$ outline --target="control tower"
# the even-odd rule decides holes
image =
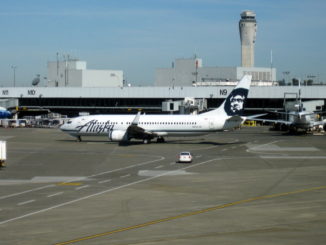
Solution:
[[[254,46],[256,38],[257,25],[255,17],[257,15],[252,11],[246,10],[241,13],[241,19],[239,22],[239,28],[241,44],[241,66],[244,67],[254,67]]]

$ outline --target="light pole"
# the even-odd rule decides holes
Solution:
[[[13,70],[13,84],[15,88],[16,78],[16,70],[17,66],[13,65],[11,67]]]

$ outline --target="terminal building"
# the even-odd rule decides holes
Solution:
[[[274,110],[282,110],[285,106],[284,101],[289,97],[298,98],[298,86],[281,86],[276,80],[276,68],[255,67],[254,60],[254,49],[257,27],[256,16],[253,11],[243,11],[239,23],[239,28],[241,47],[241,66],[227,67],[204,67],[202,59],[195,57],[188,59],[176,59],[171,68],[160,68],[156,70],[154,86],[148,87],[139,87],[125,86],[123,78],[123,70],[87,70],[86,62],[68,58],[48,63],[48,81],[47,86],[43,87],[37,85],[29,87],[0,87],[0,105],[16,112],[19,118],[23,116],[50,112],[59,113],[70,117],[77,116],[81,113],[97,114],[102,113],[136,113],[140,110],[146,113],[188,113],[205,111],[218,107],[227,96],[239,80],[246,74],[252,75],[252,85],[246,105],[246,113],[250,114]],[[317,86],[307,83],[301,89],[301,96],[304,102],[309,102],[310,111],[325,110],[326,92],[326,86],[319,85]]]
[[[182,101],[186,98],[191,98],[199,100],[205,100],[205,107],[201,110],[209,110],[218,107],[227,96],[233,88],[233,86],[205,86],[201,87],[187,86],[169,86],[167,87],[113,87],[99,88],[91,87],[87,88],[79,87],[6,87],[0,88],[0,105],[10,109],[19,111],[18,116],[22,117],[26,115],[39,114],[43,111],[49,111],[63,114],[71,117],[78,116],[80,112],[86,112],[91,114],[108,113],[135,113],[139,110],[149,113],[180,113],[182,109],[174,106],[165,111],[162,110],[164,102]],[[249,114],[266,111],[275,110],[282,110],[285,98],[290,94],[292,99],[298,96],[298,86],[252,86],[249,93],[246,105],[246,113]],[[304,101],[318,100],[320,103],[312,110],[325,110],[324,106],[326,99],[326,86],[301,86],[301,96]]]

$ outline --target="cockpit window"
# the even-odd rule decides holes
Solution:
[[[70,119],[67,123],[67,124],[71,124],[72,122]]]

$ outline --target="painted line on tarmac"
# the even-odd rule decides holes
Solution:
[[[75,190],[79,190],[84,189],[90,187],[89,185],[86,185],[82,186],[75,188]]]
[[[15,193],[8,195],[0,197],[0,200],[16,196],[24,194],[31,192],[40,190],[52,187],[55,187],[55,185],[51,184],[52,185],[48,185],[36,188],[21,192],[17,193]]]
[[[272,141],[264,144],[253,145],[250,141],[248,144],[246,144],[248,148],[246,151],[246,152],[251,153],[258,153],[263,152],[264,149],[268,149],[268,146],[273,145],[278,142],[283,141],[281,140],[274,140],[276,141]]]
[[[0,225],[1,225],[14,221],[18,220],[38,214],[42,213],[61,207],[75,203],[81,201],[97,196],[110,192],[125,188],[134,185],[152,180],[172,173],[172,172],[176,172],[182,170],[184,170],[205,164],[210,162],[228,159],[233,159],[231,158],[215,158],[206,161],[194,164],[191,165],[183,168],[177,169],[172,171],[164,172],[155,176],[150,177],[140,180],[112,188],[99,192],[86,196],[66,202],[53,206],[33,212],[20,216],[6,220],[0,221]]]
[[[66,245],[97,238],[111,235],[117,233],[133,230],[157,224],[183,218],[201,214],[221,209],[252,202],[261,200],[274,198],[298,194],[306,192],[322,190],[326,189],[326,186],[320,186],[316,187],[298,190],[268,195],[255,197],[243,200],[233,202],[221,205],[214,206],[209,208],[196,211],[189,212],[178,215],[160,219],[155,220],[140,224],[132,226],[122,228],[114,230],[108,232],[100,233],[68,241],[56,243],[55,245]]]
[[[318,159],[316,160],[321,159],[326,159],[326,156],[302,156],[299,155],[295,156],[260,156],[260,158],[265,159],[306,159],[311,160]]]
[[[143,162],[136,164],[131,165],[123,168],[120,168],[92,175],[86,177],[82,177],[85,179],[95,177],[106,174],[123,170],[131,168],[145,165],[159,161],[161,161],[165,159],[165,157],[161,156],[155,156],[160,158],[154,160]],[[12,197],[17,196],[28,193],[44,189],[46,188],[55,187],[54,183],[50,185],[48,185],[32,189],[21,192],[15,193],[0,197],[0,200]],[[75,179],[73,179],[60,183],[56,184],[59,186],[63,186],[74,185],[76,184],[71,182],[76,181],[76,177]],[[0,223],[1,225],[1,221]]]
[[[131,174],[128,174],[120,176],[120,178],[126,178],[131,176]]]
[[[123,170],[129,169],[135,167],[137,167],[145,165],[159,161],[161,161],[165,159],[165,157],[161,156],[155,156],[160,158],[157,159],[148,161],[135,164],[122,168],[120,168],[112,170],[107,171],[92,175],[88,176],[87,177],[87,178],[91,178],[100,176],[106,174],[116,172]]]
[[[80,182],[60,182],[62,183],[58,183],[57,186],[79,186],[83,184]]]
[[[191,149],[191,152],[206,150],[208,150],[220,147],[217,145],[215,145],[213,146],[198,148]],[[227,144],[229,144],[230,145],[238,143],[240,141],[239,139],[235,139],[235,140],[228,142],[224,143]]]
[[[61,195],[65,192],[59,192],[46,196],[48,197],[52,197],[60,195]]]
[[[102,184],[105,183],[113,181],[110,179],[106,179],[108,180],[103,180],[98,182],[98,184]]]
[[[36,201],[34,200],[29,200],[27,201],[18,203],[17,205],[20,206],[34,202]]]

